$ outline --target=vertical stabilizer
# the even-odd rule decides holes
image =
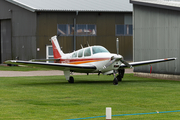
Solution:
[[[58,42],[57,37],[58,36],[53,36],[52,38],[51,36],[51,41],[53,49],[54,59],[60,59],[64,54],[61,49]]]

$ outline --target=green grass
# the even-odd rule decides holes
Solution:
[[[4,65],[0,65],[0,71],[37,71],[44,70],[48,70],[50,69],[42,68],[35,67],[21,66],[10,66]]]
[[[84,76],[86,75],[78,76],[80,75],[74,76],[75,82],[74,84],[70,84],[66,81],[64,76],[32,77],[0,77],[0,101],[1,105],[0,110],[0,119],[6,119],[13,120],[11,119],[45,120],[53,119],[55,120],[81,118],[97,116],[101,116],[105,115],[105,107],[112,107],[112,114],[115,115],[122,114],[145,113],[160,111],[169,111],[180,110],[180,85],[179,81],[175,81],[163,80],[144,78],[134,77],[133,74],[125,74],[124,80],[116,86],[112,83],[113,76],[94,75]],[[134,120],[145,119],[152,120],[167,119],[165,120],[179,119],[180,115],[179,111],[174,113],[155,114],[147,115],[123,116],[112,117],[113,120]],[[96,118],[92,120],[103,120],[106,118]]]

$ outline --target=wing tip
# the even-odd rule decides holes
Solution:
[[[172,58],[166,58],[163,60],[176,60],[178,58],[174,57]]]
[[[7,60],[2,63],[6,64],[9,64],[16,63],[16,60]]]

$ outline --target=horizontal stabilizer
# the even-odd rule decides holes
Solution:
[[[33,62],[39,62],[37,61],[41,62],[52,61],[59,61],[61,59],[31,59],[33,60],[29,60]]]

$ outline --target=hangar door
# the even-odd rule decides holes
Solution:
[[[11,20],[1,20],[0,23],[0,35],[1,33],[0,38],[1,36],[0,43],[0,53],[1,51],[0,59],[0,63],[5,62],[3,61],[12,59],[11,50]]]

